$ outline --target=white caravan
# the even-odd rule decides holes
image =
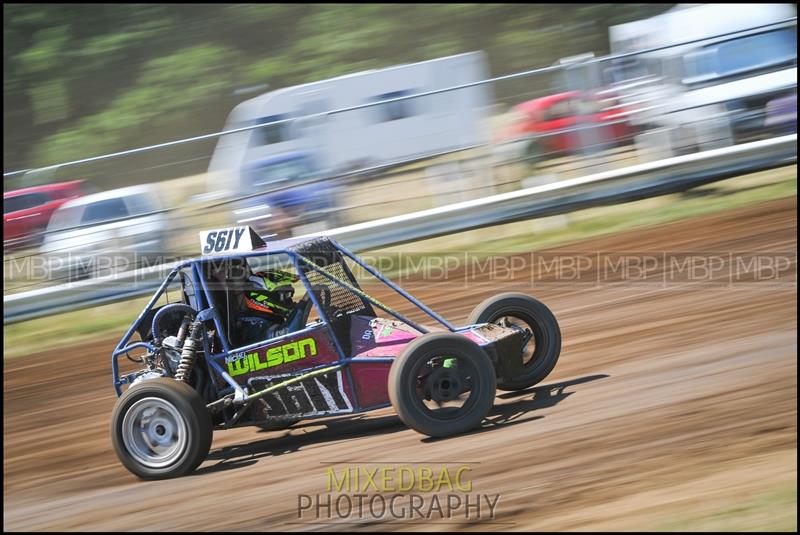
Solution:
[[[267,189],[269,184],[295,180],[301,175],[320,174],[328,175],[357,168],[385,164],[486,142],[486,117],[492,98],[488,85],[478,85],[454,91],[383,104],[330,115],[314,120],[299,120],[231,134],[220,138],[209,166],[211,191],[223,188],[232,193],[247,193]],[[241,103],[229,114],[225,129],[300,117],[479,81],[488,78],[487,60],[482,52],[472,52],[423,62],[367,71],[272,91]]]

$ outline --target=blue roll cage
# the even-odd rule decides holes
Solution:
[[[215,381],[211,381],[217,399],[233,392],[236,399],[246,402],[252,399],[243,388],[225,370],[220,364],[226,357],[301,333],[319,328],[319,323],[315,322],[296,331],[236,348],[231,348],[227,333],[223,327],[218,307],[208,289],[208,284],[199,266],[207,262],[238,258],[246,258],[284,254],[290,258],[324,326],[328,331],[339,357],[337,361],[305,369],[302,373],[312,372],[318,369],[330,367],[342,367],[352,393],[356,393],[349,364],[356,359],[345,353],[324,309],[320,304],[301,266],[302,263],[342,288],[358,295],[392,316],[422,333],[430,332],[424,327],[419,325],[355,287],[350,287],[317,266],[308,259],[288,247],[307,240],[286,240],[267,243],[265,247],[250,252],[227,255],[216,255],[191,259],[175,265],[158,289],[117,345],[112,355],[113,385],[118,396],[122,395],[122,385],[131,383],[136,378],[136,372],[120,377],[118,358],[139,347],[153,352],[154,346],[148,342],[136,342],[128,344],[133,334],[180,271],[190,267],[187,274],[195,292],[198,309],[197,320],[204,321],[212,319],[224,351],[214,354],[210,354],[210,341],[204,331],[203,344],[209,376],[218,375],[227,383],[228,388],[218,389]],[[334,248],[388,286],[451,332],[461,332],[467,330],[472,326],[457,328],[334,240],[327,238]],[[358,357],[357,362],[392,362],[395,357]],[[355,398],[353,412],[361,412],[385,406],[362,407]]]

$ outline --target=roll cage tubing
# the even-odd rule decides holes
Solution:
[[[207,281],[198,267],[205,262],[285,254],[290,258],[320,318],[330,335],[341,360],[324,366],[347,364],[354,359],[345,354],[340,342],[333,330],[326,312],[319,302],[301,266],[301,262],[335,284],[367,301],[423,334],[430,331],[348,283],[329,273],[309,259],[286,247],[267,251],[256,251],[231,255],[224,255],[196,258],[181,263],[175,266],[117,345],[112,355],[113,384],[118,397],[122,394],[121,385],[131,382],[136,374],[128,374],[123,381],[119,376],[118,357],[138,347],[153,351],[153,345],[145,341],[126,345],[147,314],[179,272],[190,266],[192,275],[190,279],[199,310],[197,317],[198,322],[212,320],[223,348],[223,353],[210,354],[210,344],[206,332],[202,333],[205,354],[211,356],[205,360],[211,371],[215,371],[230,387],[216,392],[218,397],[234,391],[240,400],[245,401],[249,398],[246,392],[217,362],[229,355],[262,346],[266,341],[276,341],[316,328],[314,323],[300,330],[232,349],[229,343],[227,331],[223,327],[218,311],[219,303],[214,303],[207,286]],[[333,247],[452,332],[460,331],[442,317],[335,241],[328,238]],[[378,362],[392,361],[391,357],[372,357],[368,359],[360,358],[359,362],[373,361]],[[347,373],[347,378],[353,387],[351,375]],[[198,280],[202,291],[198,292]]]

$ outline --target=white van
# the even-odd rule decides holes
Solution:
[[[669,48],[627,58],[606,69],[606,74],[619,88],[639,86],[628,91],[627,99],[636,101],[641,112],[634,117],[638,122],[670,129],[673,148],[692,150],[705,142],[724,145],[745,141],[766,131],[767,103],[796,93],[797,77],[797,42],[796,21],[786,21],[796,16],[796,8],[789,4],[682,4],[658,16],[609,28],[612,55],[664,46]],[[714,37],[739,31],[733,36]]]

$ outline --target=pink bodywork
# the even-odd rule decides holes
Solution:
[[[363,407],[388,403],[388,375],[392,362],[358,362],[358,358],[381,357],[397,357],[407,345],[421,334],[411,327],[399,321],[380,318],[372,318],[356,316],[352,317],[351,338],[353,360],[351,366],[358,398]],[[484,344],[488,341],[471,331],[460,333],[478,344]],[[432,331],[445,331],[442,327],[425,326]]]
[[[389,404],[388,377],[393,360],[374,361],[375,358],[395,359],[409,343],[423,334],[406,324],[396,320],[355,315],[351,317],[349,355],[353,356],[349,365],[353,380],[342,382],[341,394],[349,399],[352,406],[358,406],[363,410]],[[260,346],[238,353],[235,358],[241,359],[244,354],[252,354],[255,362],[264,363],[269,360],[267,355],[271,348],[310,338],[315,340],[316,352],[312,356],[292,360],[273,367],[252,369],[236,376],[236,380],[243,384],[255,379],[282,376],[337,362],[340,358],[330,331],[321,324],[311,331],[304,330],[287,337],[269,341]],[[491,337],[504,333],[501,327],[494,326],[487,331],[484,326],[483,336],[471,329],[458,333],[483,346],[492,341]],[[425,326],[431,331],[446,331],[442,326]],[[218,387],[225,387],[222,378],[217,378]]]

